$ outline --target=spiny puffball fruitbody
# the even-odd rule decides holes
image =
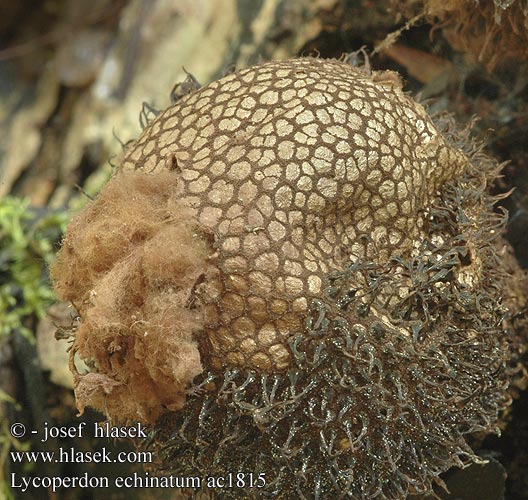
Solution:
[[[306,58],[264,63],[235,73],[184,95],[151,122],[125,156],[122,165],[94,202],[88,204],[72,221],[51,274],[61,298],[72,301],[82,318],[71,353],[85,359],[91,372],[78,374],[72,361],[78,407],[93,406],[113,421],[150,423],[153,432],[149,447],[157,452],[160,471],[187,476],[217,476],[240,471],[266,474],[266,487],[212,491],[217,498],[404,498],[410,493],[428,493],[441,472],[478,459],[465,440],[470,433],[495,431],[499,415],[510,403],[514,385],[522,378],[523,325],[516,315],[523,307],[521,274],[502,235],[506,214],[492,209],[496,200],[486,190],[501,169],[445,116],[429,117],[424,107],[403,92],[398,76],[391,72],[372,72],[335,60]]]

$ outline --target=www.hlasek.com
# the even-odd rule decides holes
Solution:
[[[115,454],[103,447],[97,451],[79,451],[72,447],[68,448],[60,447],[58,451],[11,451],[10,455],[13,463],[39,463],[119,463],[152,463],[153,459],[153,452],[146,452],[123,451]]]
[[[242,472],[230,473],[224,476],[197,477],[165,476],[151,476],[147,471],[143,474],[134,473],[127,476],[117,476],[111,479],[105,476],[93,476],[86,473],[76,476],[40,476],[24,475],[12,472],[10,476],[10,487],[24,492],[31,488],[44,488],[54,492],[64,488],[110,488],[187,488],[200,489],[204,487],[212,489],[235,488],[263,488],[266,484],[265,473]],[[146,451],[131,451],[113,452],[104,447],[96,451],[80,451],[73,447],[65,448],[61,447],[56,451],[10,451],[12,464],[35,463],[153,463],[154,453]],[[95,424],[91,437],[124,438],[146,438],[147,434],[141,424],[129,427],[113,427],[107,423],[103,425]],[[41,442],[46,442],[51,438],[81,438],[86,434],[86,422],[74,427],[58,427],[45,425],[42,432],[31,430],[31,434],[42,435]],[[16,423],[11,426],[11,435],[18,439],[26,435],[26,427],[21,423]]]

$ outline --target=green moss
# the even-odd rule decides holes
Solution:
[[[28,200],[8,196],[0,199],[0,319],[0,342],[14,330],[18,330],[29,336],[33,335],[30,325],[32,319],[40,319],[55,299],[47,278],[47,267],[54,255],[54,245],[64,230],[68,217],[67,212],[51,212],[30,207]]]
[[[56,299],[48,280],[47,269],[54,254],[54,244],[58,241],[66,226],[68,218],[67,212],[52,212],[31,207],[28,200],[9,196],[0,199],[0,345],[8,340],[13,331],[19,331],[32,339],[34,335],[32,326],[44,315],[46,310]],[[29,449],[30,443],[23,444],[10,436],[8,426],[8,420],[4,418],[0,406],[0,480],[0,498],[13,499],[3,473],[9,450],[13,448],[18,449]],[[0,390],[0,404],[16,404],[14,400]]]

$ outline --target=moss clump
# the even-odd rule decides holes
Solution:
[[[59,238],[65,228],[68,217],[67,212],[46,212],[31,208],[27,200],[9,196],[0,199],[0,319],[0,342],[8,336],[12,331],[17,330],[32,337],[31,321],[41,318],[55,299],[55,295],[46,276],[48,266],[54,255],[53,245]]]
[[[47,309],[57,298],[51,288],[47,276],[47,268],[54,255],[54,243],[58,240],[66,225],[68,217],[67,212],[47,212],[30,207],[28,200],[10,196],[0,198],[0,347],[10,341],[13,332],[18,332],[33,340],[35,322],[43,317]],[[16,405],[15,401],[0,389],[0,497],[8,499],[13,498],[3,473],[9,450],[13,447],[17,449],[27,448],[29,444],[23,445],[9,434],[8,420],[4,415],[3,405]]]

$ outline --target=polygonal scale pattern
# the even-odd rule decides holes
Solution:
[[[230,366],[250,367],[267,371],[285,369],[291,362],[286,339],[301,330],[311,299],[323,299],[323,289],[327,274],[361,258],[383,263],[391,255],[408,253],[420,236],[423,220],[422,211],[430,204],[440,186],[462,170],[467,158],[448,146],[422,107],[403,93],[399,82],[386,73],[370,74],[339,61],[305,58],[264,64],[226,76],[184,97],[154,120],[124,158],[123,168],[154,172],[165,169],[180,171],[182,199],[192,207],[200,224],[214,235],[215,261],[220,274],[197,289],[197,299],[205,304],[209,361],[213,367]]]

